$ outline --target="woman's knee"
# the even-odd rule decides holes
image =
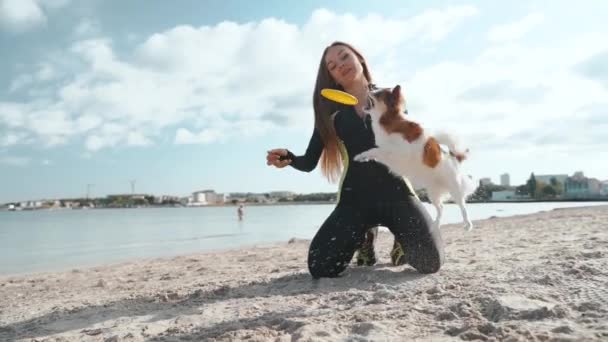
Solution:
[[[309,260],[308,267],[310,273],[312,277],[316,279],[321,278],[332,278],[336,277],[345,270],[347,266],[340,263],[326,262],[321,262],[318,260]]]
[[[440,269],[442,265],[442,264],[438,258],[437,259],[431,260],[426,260],[422,262],[415,266],[416,270],[421,273],[424,274],[428,274],[437,273]]]
[[[340,270],[333,268],[315,267],[309,265],[309,272],[314,279],[325,278],[334,278],[339,276],[339,274],[344,270]]]
[[[312,240],[309,248],[308,263],[308,267],[311,274],[314,278],[329,277],[335,277],[345,270],[350,262],[359,241],[363,233],[363,226],[359,219],[359,214],[350,207],[338,206],[326,220]]]
[[[346,269],[349,264],[336,255],[332,255],[328,253],[324,253],[319,249],[311,249],[309,250],[308,261],[308,268],[310,273],[313,278],[327,278],[336,277]]]
[[[444,258],[443,253],[441,246],[433,246],[433,248],[428,248],[425,250],[418,250],[417,253],[413,253],[410,258],[410,265],[414,267],[418,272],[425,274],[430,274],[438,272],[441,268],[444,262]]]

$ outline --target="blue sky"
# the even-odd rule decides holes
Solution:
[[[552,1],[549,9],[544,1],[429,1],[425,2],[383,1],[308,1],[304,2],[196,1],[142,1],[0,0],[0,202],[47,198],[83,196],[89,183],[94,196],[130,192],[130,180],[137,179],[136,192],[185,196],[194,190],[209,189],[224,192],[292,190],[298,192],[336,191],[338,185],[327,182],[317,169],[308,175],[289,168],[279,170],[265,166],[265,151],[283,146],[298,154],[304,152],[313,128],[312,90],[321,51],[334,40],[349,41],[367,56],[376,84],[389,87],[399,83],[404,87],[410,115],[430,130],[446,130],[460,137],[473,151],[465,170],[476,177],[490,177],[497,183],[501,173],[509,172],[513,183],[523,183],[531,172],[569,174],[579,170],[592,177],[608,180],[607,135],[608,125],[608,27],[602,22],[608,12],[607,1]]]

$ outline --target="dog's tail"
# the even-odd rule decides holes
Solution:
[[[434,137],[439,143],[447,146],[451,155],[455,157],[458,162],[461,162],[467,158],[470,149],[464,149],[459,146],[459,143],[456,138],[449,134],[444,132],[439,132],[434,135]]]

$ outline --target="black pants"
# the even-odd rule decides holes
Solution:
[[[394,235],[397,242],[401,243],[407,256],[408,263],[421,273],[436,273],[444,262],[443,244],[440,233],[434,226],[428,213],[419,200],[413,196],[408,196],[405,200],[396,202],[358,204],[351,202],[347,204],[340,202],[323,224],[313,239],[309,248],[308,263],[309,271],[314,278],[327,277],[335,277],[345,270],[352,258],[354,253],[363,243],[366,231],[371,228],[379,225],[387,227]]]

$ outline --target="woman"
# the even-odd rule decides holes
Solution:
[[[324,50],[320,63],[313,98],[315,117],[315,128],[305,154],[297,157],[287,149],[275,149],[268,152],[266,164],[281,168],[290,165],[298,170],[309,172],[316,167],[320,158],[323,174],[332,182],[342,173],[337,206],[323,224],[311,242],[308,258],[309,271],[314,278],[338,276],[348,266],[356,249],[363,245],[367,255],[362,261],[373,264],[373,234],[366,237],[366,232],[379,225],[387,227],[395,236],[396,255],[392,255],[394,262],[400,258],[422,273],[433,273],[438,271],[443,263],[443,248],[440,234],[432,224],[432,220],[412,190],[403,179],[390,173],[384,165],[374,162],[359,163],[353,161],[354,156],[375,146],[374,137],[369,120],[364,115],[363,108],[367,101],[369,91],[374,88],[367,64],[362,55],[350,45],[342,42],[335,42]],[[344,106],[321,97],[320,92],[324,88],[332,88],[345,91],[357,97],[359,103],[354,106]]]

